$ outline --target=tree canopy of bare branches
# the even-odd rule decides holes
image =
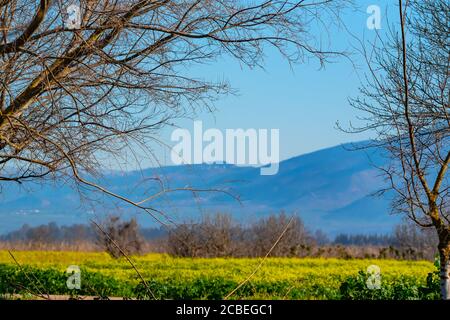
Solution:
[[[215,0],[85,0],[75,1],[49,0],[1,0],[0,5],[0,181],[22,182],[39,179],[52,179],[77,182],[117,197],[139,207],[148,209],[148,204],[123,198],[84,178],[83,174],[98,174],[104,159],[129,159],[136,156],[136,149],[151,155],[151,144],[158,140],[158,132],[175,118],[186,116],[201,108],[212,109],[215,98],[230,91],[228,84],[194,77],[189,71],[193,65],[212,62],[221,56],[230,56],[240,63],[249,67],[262,66],[265,48],[274,47],[290,62],[299,62],[313,56],[322,62],[335,53],[323,48],[311,30],[328,16],[336,15],[343,1],[305,1],[270,0],[264,1]]]

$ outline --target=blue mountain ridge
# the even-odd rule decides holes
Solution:
[[[219,212],[232,214],[236,219],[246,222],[262,216],[283,211],[299,214],[311,230],[320,229],[331,235],[339,233],[388,233],[400,220],[400,216],[390,215],[389,207],[392,195],[389,191],[381,197],[371,196],[386,184],[376,167],[385,164],[384,152],[379,148],[360,149],[367,141],[354,144],[341,145],[298,156],[281,162],[278,174],[271,176],[262,176],[258,167],[242,167],[226,164],[208,164],[160,167],[128,172],[106,172],[99,182],[113,192],[137,200],[145,198],[159,190],[161,182],[166,189],[190,187],[201,189],[219,189],[239,197],[239,201],[225,193],[208,191],[201,192],[179,191],[165,194],[150,204],[161,211],[175,221],[186,221],[197,218],[203,214]],[[22,186],[8,182],[1,184],[0,234],[19,228],[24,222],[32,226],[54,221],[59,224],[88,223],[90,218],[112,213],[119,213],[126,217],[136,216],[141,226],[152,226],[158,223],[146,213],[113,198],[82,188],[81,191],[64,184],[26,184]]]

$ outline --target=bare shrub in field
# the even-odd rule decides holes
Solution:
[[[139,227],[135,218],[133,218],[129,221],[122,221],[119,216],[113,215],[109,215],[101,224],[101,230],[97,230],[97,244],[113,257],[118,258],[122,256],[121,250],[126,254],[132,255],[133,254],[139,254],[143,253],[144,244],[144,240],[139,231]]]
[[[305,227],[302,220],[298,217],[294,217],[290,224],[288,223],[292,218],[284,213],[277,215],[272,215],[257,222],[250,228],[249,254],[251,256],[263,256],[269,251],[280,236],[285,228],[289,224],[288,228],[280,240],[271,252],[270,256],[302,256],[307,255],[312,251],[313,239]]]
[[[203,222],[200,226],[200,230],[201,241],[204,242],[204,246],[207,255],[216,256],[229,256],[236,252],[236,241],[240,236],[242,231],[233,221],[230,215],[222,214],[218,214],[214,216],[206,216]]]
[[[176,256],[191,257],[222,257],[226,256],[245,257],[264,256],[272,247],[288,224],[289,226],[279,242],[271,252],[271,256],[303,256],[311,253],[313,241],[299,217],[294,217],[290,224],[290,217],[283,213],[279,215],[274,215],[258,221],[247,228],[234,222],[230,215],[222,214],[211,216],[205,216],[200,222],[180,224],[169,232],[167,247],[168,253]]]
[[[194,232],[195,224],[181,224],[169,232],[167,244],[167,250],[169,254],[177,256],[186,257],[196,257],[199,249],[195,244],[198,243],[198,235]]]
[[[170,254],[178,256],[191,257],[211,257],[232,256],[236,255],[238,242],[242,236],[242,231],[240,226],[234,223],[230,215],[222,214],[217,214],[212,216],[208,215],[204,216],[202,220],[198,223],[188,223],[180,224],[169,232],[167,249]]]

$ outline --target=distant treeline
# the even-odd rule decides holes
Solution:
[[[54,222],[47,223],[49,224],[32,227],[26,223],[21,228],[3,235],[0,235],[0,241],[15,242],[27,242],[50,243],[57,243],[61,242],[68,243],[73,243],[82,241],[95,242],[98,237],[98,232],[94,226],[83,224],[76,224],[69,226],[59,226]],[[139,234],[146,240],[152,240],[166,237],[168,232],[162,228],[139,228]]]
[[[320,230],[313,233],[306,228],[300,217],[293,217],[280,213],[261,218],[250,224],[243,224],[234,220],[231,215],[225,214],[208,215],[197,221],[181,223],[171,228],[140,228],[135,219],[124,221],[117,216],[109,216],[99,223],[101,229],[93,225],[85,225],[59,226],[55,223],[33,227],[26,225],[15,231],[0,236],[4,248],[9,246],[4,244],[26,244],[25,248],[46,249],[42,244],[62,244],[66,246],[49,246],[55,250],[70,248],[73,244],[85,243],[81,250],[87,246],[92,250],[104,250],[116,257],[121,255],[116,244],[130,254],[137,254],[151,251],[168,253],[175,256],[190,257],[253,257],[264,256],[270,252],[270,256],[304,257],[375,258],[415,259],[434,259],[437,240],[432,230],[422,229],[410,223],[405,223],[397,226],[391,235],[338,234],[332,241]]]
[[[369,245],[378,246],[394,246],[399,244],[397,239],[395,235],[380,235],[374,234],[370,235],[362,234],[340,234],[335,237],[333,243],[336,244],[346,245],[365,246],[371,246]]]

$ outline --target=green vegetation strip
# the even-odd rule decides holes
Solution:
[[[439,287],[438,280],[433,263],[424,261],[366,260],[275,258],[268,258],[251,280],[239,289],[231,299],[438,299]],[[6,251],[0,251],[0,294],[36,294],[40,293],[56,295],[88,295],[102,297],[113,296],[148,299],[148,292],[131,266],[123,259],[112,259],[107,254],[97,253],[63,252],[12,252],[20,266],[14,262]],[[132,258],[158,299],[222,299],[250,274],[259,263],[261,259],[241,259],[231,258],[203,259],[175,258],[160,254],[151,254]],[[78,265],[81,270],[81,290],[68,289],[66,283],[68,276],[66,270],[69,265]],[[369,276],[365,272],[370,265],[377,265],[381,271],[381,289],[369,290],[366,283]]]

